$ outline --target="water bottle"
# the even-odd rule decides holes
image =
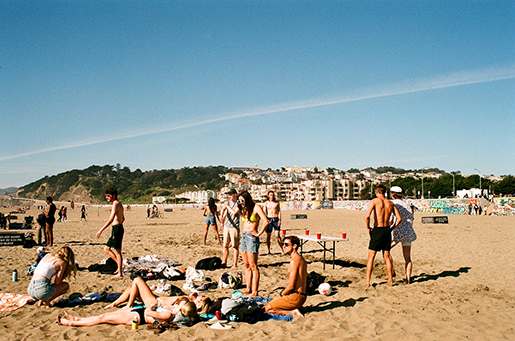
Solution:
[[[18,280],[18,273],[16,269],[13,272],[12,276],[12,280],[13,282],[17,282]]]
[[[132,324],[132,329],[134,330],[138,329],[138,318],[136,315],[133,319]]]

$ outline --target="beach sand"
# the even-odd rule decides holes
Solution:
[[[310,242],[304,246],[304,255],[308,263],[308,272],[315,271],[325,276],[334,289],[330,296],[310,295],[305,304],[305,317],[295,317],[292,322],[268,321],[255,324],[233,323],[235,329],[228,331],[211,330],[203,323],[158,335],[142,326],[137,331],[128,326],[101,325],[90,327],[69,327],[56,324],[56,316],[64,314],[61,308],[39,308],[34,305],[27,305],[11,313],[0,313],[0,340],[60,339],[65,340],[137,340],[141,339],[184,340],[234,339],[241,340],[361,340],[366,339],[389,340],[503,340],[515,340],[515,263],[511,254],[515,229],[515,217],[449,215],[449,224],[421,224],[421,217],[431,214],[416,213],[414,225],[418,238],[412,245],[413,282],[410,286],[403,283],[404,269],[402,251],[399,246],[392,250],[397,272],[393,287],[386,285],[384,259],[378,254],[372,276],[372,288],[363,290],[369,239],[364,220],[365,212],[344,210],[318,210],[314,211],[283,211],[283,226],[289,234],[303,234],[306,228],[310,233],[338,237],[345,231],[349,240],[337,243],[335,270],[330,261],[323,271],[323,254],[316,243]],[[204,228],[203,212],[193,208],[177,209],[164,213],[164,219],[146,219],[145,207],[133,207],[126,214],[123,254],[125,258],[153,254],[178,260],[185,269],[204,257],[221,256],[221,248],[216,242],[213,230],[209,231],[208,246],[201,245]],[[87,223],[79,222],[80,210],[76,206],[74,210],[69,209],[68,222],[55,224],[55,246],[49,250],[55,253],[60,246],[69,245],[74,251],[79,265],[86,268],[106,257],[102,247],[110,235],[109,227],[97,241],[95,233],[109,217],[109,207],[89,207]],[[21,246],[2,246],[0,250],[0,291],[25,294],[30,278],[25,273],[36,255],[36,248],[26,249]],[[260,274],[260,295],[274,297],[287,283],[287,267],[290,258],[280,254],[277,243],[272,239],[272,255],[266,255],[265,236],[261,236]],[[128,275],[117,281],[111,276],[85,271],[70,281],[70,291],[62,297],[75,292],[121,292],[132,283]],[[106,302],[66,309],[73,315],[90,316],[103,313]],[[224,269],[205,271],[207,277],[217,282]],[[227,295],[229,290],[215,289],[206,294],[212,298]],[[290,214],[308,214],[306,220],[291,220]],[[13,268],[19,271],[19,282],[11,282]],[[36,216],[40,212],[33,208],[26,215]],[[170,282],[182,288],[184,281],[174,281]],[[237,271],[245,270],[241,262]]]

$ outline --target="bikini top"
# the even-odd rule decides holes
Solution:
[[[34,272],[34,274],[38,274],[45,277],[45,278],[50,279],[58,272],[53,267],[53,266],[58,259],[60,258],[56,259],[51,262],[44,262],[43,260],[39,263]]]
[[[250,222],[257,222],[259,221],[257,217],[252,213],[250,217],[251,218],[247,220],[247,218],[243,217],[242,216],[242,221],[245,222],[249,221]]]

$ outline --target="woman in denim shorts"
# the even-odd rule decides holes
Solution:
[[[73,251],[68,246],[64,246],[55,254],[48,254],[43,257],[36,268],[32,279],[27,290],[29,295],[38,301],[38,306],[45,305],[49,307],[52,300],[66,292],[69,288],[69,283],[62,281],[67,278],[73,273],[75,278],[77,270],[75,263],[75,259]],[[55,279],[53,284],[50,282],[55,275]]]
[[[243,233],[241,237],[240,248],[246,272],[246,288],[245,294],[251,294],[251,296],[258,296],[259,276],[259,269],[257,264],[258,260],[259,246],[260,244],[259,237],[264,233],[269,222],[261,206],[255,204],[251,196],[247,191],[243,191],[238,196],[237,202],[242,218]],[[265,222],[260,231],[258,232],[260,221]]]

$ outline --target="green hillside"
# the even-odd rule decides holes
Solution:
[[[125,203],[150,203],[152,196],[170,196],[188,190],[218,190],[228,182],[221,176],[233,170],[223,166],[198,167],[177,169],[144,171],[137,169],[133,172],[127,167],[122,168],[119,163],[115,166],[109,165],[100,166],[94,165],[82,170],[72,170],[52,176],[48,176],[22,187],[18,190],[17,195],[24,198],[41,199],[51,196],[56,200],[67,201],[76,200],[77,196],[83,202],[97,203],[105,201],[103,193],[105,188],[113,187],[118,190],[120,199]]]

